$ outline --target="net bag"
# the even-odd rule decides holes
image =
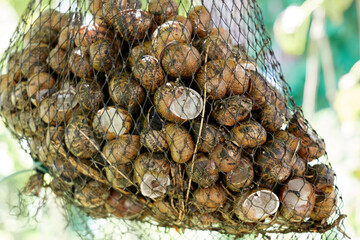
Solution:
[[[119,229],[118,220],[126,222],[128,231],[119,230],[120,236],[146,225],[179,229],[208,230],[228,236],[238,236],[246,234],[307,233],[309,238],[315,233],[333,234],[337,240],[343,238],[340,194],[335,184],[335,174],[328,160],[323,139],[313,130],[292,98],[290,88],[283,78],[280,67],[271,48],[271,42],[264,29],[261,12],[255,1],[206,1],[202,2],[165,0],[138,1],[134,0],[111,0],[69,1],[31,1],[11,40],[10,45],[1,62],[0,106],[2,119],[40,167],[30,179],[25,192],[39,195],[53,192],[70,215],[88,216],[92,219],[106,219],[107,224]],[[144,229],[142,237],[147,237]]]

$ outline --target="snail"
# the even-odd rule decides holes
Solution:
[[[271,191],[267,189],[254,189],[238,196],[234,204],[234,211],[237,216],[241,221],[248,222],[257,222],[262,221],[271,216],[275,214],[278,210],[280,206],[280,201],[276,194]]]
[[[69,72],[67,71],[68,67],[68,57],[66,51],[58,46],[51,50],[47,59],[47,62],[51,69],[59,75],[65,75]]]
[[[207,123],[203,123],[201,134],[198,146],[198,150],[201,152],[209,153],[210,152],[215,148],[218,143],[224,140],[223,134],[224,136],[223,130],[214,124]],[[193,136],[195,143],[199,137],[201,123],[198,121],[196,121],[192,123]]]
[[[107,200],[106,201],[105,206],[108,212],[113,214],[115,216],[124,219],[134,219],[140,216],[144,210],[144,204],[140,201],[132,199],[114,190],[111,190],[110,194]]]
[[[205,39],[204,44],[204,49],[209,59],[215,60],[220,59],[225,59],[229,58],[232,51],[232,48],[230,44],[224,39],[220,36],[218,35],[210,35]]]
[[[254,173],[253,166],[251,162],[248,158],[243,157],[236,163],[236,167],[226,173],[224,178],[225,186],[229,189],[234,192],[240,192],[240,189],[250,186],[252,182],[254,177]]]
[[[259,123],[254,120],[248,120],[250,121],[242,122],[240,123],[235,126],[232,131],[233,137],[234,138],[233,143],[240,147],[245,148],[254,148],[254,147],[263,145],[266,142],[267,136],[265,129]]]
[[[146,55],[141,58],[133,68],[133,75],[140,83],[140,85],[150,92],[154,92],[157,89],[163,84],[165,80],[165,76],[164,72],[161,67],[160,62],[154,57],[150,55]]]
[[[30,44],[26,49],[25,48],[21,56],[20,65],[21,72],[25,77],[29,77],[31,75],[40,71],[46,72],[47,69],[46,64],[46,59],[48,58],[50,50],[49,49],[48,45],[43,43],[38,43],[34,44]]]
[[[161,61],[163,67],[165,72],[171,77],[189,78],[195,75],[200,66],[201,61],[199,53],[196,48],[186,43],[176,43],[178,44],[169,45],[164,49]]]
[[[226,173],[236,168],[240,160],[241,156],[241,150],[235,145],[230,142],[223,142],[225,143],[220,143],[215,146],[213,150],[210,154],[210,159],[212,159],[216,164],[218,168],[222,173]]]
[[[102,91],[101,92],[101,88],[100,84],[96,81],[89,78],[85,78],[76,84],[76,99],[79,104],[84,110],[89,111],[97,111],[100,107],[102,104],[104,100],[104,95]]]
[[[149,1],[149,5],[148,7],[149,11],[153,16],[154,21],[158,24],[161,24],[171,17],[172,17],[177,14],[178,8],[178,4],[173,0],[151,0]]]
[[[130,163],[134,160],[135,160],[138,155],[138,153],[140,149],[140,137],[136,135],[122,135],[115,139],[107,142],[104,146],[102,150],[102,152],[109,162],[113,165],[125,164]]]
[[[127,72],[118,72],[113,75],[109,83],[109,93],[112,100],[116,103],[123,107],[127,108],[129,112],[134,112],[144,101],[146,96],[146,92],[144,88]]]
[[[91,127],[90,123],[86,117],[78,115],[71,118],[66,126],[65,131],[65,143],[67,148],[74,156],[85,159],[93,157],[98,151],[98,144]]]
[[[252,108],[252,101],[248,97],[240,95],[236,95],[234,96],[228,97],[222,100],[217,100],[214,104],[214,108],[211,115],[220,125],[229,126],[233,126],[239,122],[245,119],[249,114]]]
[[[215,163],[215,161],[208,157],[202,154],[198,154],[195,159],[194,162],[190,162],[187,164],[186,171],[190,179],[191,176],[192,181],[199,184],[199,186],[204,187],[209,187],[214,184],[218,180],[219,176],[218,169]]]
[[[194,152],[195,145],[191,137],[191,136],[186,129],[182,126],[177,126],[176,124],[172,123],[167,123],[165,126],[166,141],[169,146],[172,159],[174,161],[178,163],[184,163],[190,160]]]
[[[189,120],[194,119],[199,116],[202,110],[203,106],[203,101],[200,95],[196,91],[192,89],[187,87],[179,86],[173,82],[167,82],[160,88],[155,92],[154,99],[154,104],[158,113],[167,120],[174,122],[180,122]]]
[[[302,178],[295,178],[290,180],[287,184],[282,187],[280,193],[279,197],[282,204],[280,210],[281,216],[285,218],[288,222],[302,222],[305,218],[309,217],[314,207],[315,203],[315,195],[314,190],[311,184]]]
[[[288,131],[297,137],[301,139],[300,143],[301,143],[300,149],[299,149],[298,153],[300,157],[307,161],[311,161],[320,157],[325,154],[325,143],[308,125],[304,120],[300,113],[296,112],[291,119],[288,125]]]
[[[111,69],[118,63],[117,59],[117,55],[119,50],[115,43],[111,40],[111,41],[102,38],[97,40],[90,45],[90,51],[89,49],[90,56],[90,60],[92,63],[93,68],[97,71],[101,72],[105,72],[110,70]]]
[[[78,105],[78,103],[76,100],[76,93],[74,89],[70,88],[66,90],[61,90],[55,93],[49,97],[43,99],[40,103],[38,109],[39,113],[39,117],[46,123],[50,123],[52,125],[57,125],[63,122],[68,122],[71,116],[72,111],[74,111]]]
[[[157,154],[143,153],[136,159],[134,164],[135,168],[135,177],[140,187],[142,195],[148,197],[152,199],[157,199],[165,197],[167,192],[167,188],[170,184],[170,175],[169,177],[170,170],[170,165],[169,163],[163,154]]]
[[[97,207],[103,205],[110,195],[109,192],[108,186],[94,180],[90,180],[92,181],[87,182],[83,188],[81,189],[76,189],[75,196],[75,198],[79,201],[82,206],[90,208]]]
[[[140,61],[144,55],[152,55],[152,42],[148,40],[149,41],[144,41],[142,44],[135,46],[130,50],[129,55],[127,61],[128,66],[132,68],[133,67],[138,64],[139,64],[138,61]]]
[[[161,59],[162,52],[163,52],[167,45],[171,43],[171,42],[182,43],[189,43],[191,39],[191,35],[187,27],[183,24],[177,21],[168,21],[157,27],[157,28],[152,35],[152,44],[154,52],[154,56],[158,59]]]
[[[39,73],[31,76],[28,80],[27,90],[27,94],[32,103],[36,106],[38,106],[43,97],[47,95],[49,96],[51,92],[51,90],[54,86],[56,82],[54,78],[48,73]]]
[[[195,6],[189,10],[188,15],[189,18],[192,24],[194,31],[200,37],[205,37],[211,32],[213,28],[210,14],[206,7],[201,5],[197,5],[199,6]]]
[[[83,50],[79,48],[75,48],[77,49],[74,49],[69,57],[69,64],[71,71],[75,75],[80,78],[92,78],[94,73],[94,70],[90,62],[90,59],[88,53]]]
[[[200,187],[198,188],[193,192],[194,202],[200,209],[201,212],[207,213],[214,212],[223,206],[227,200],[225,192],[219,185],[212,185],[211,187],[205,188]]]
[[[114,24],[119,32],[123,39],[129,42],[138,41],[144,39],[148,32],[151,26],[151,15],[147,12],[143,10],[139,9],[127,9],[121,11],[114,16]]]

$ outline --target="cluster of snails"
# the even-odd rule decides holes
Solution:
[[[143,220],[151,218],[163,225],[207,229],[214,229],[218,226],[228,233],[250,232],[269,221],[287,225],[309,221],[324,221],[332,215],[336,208],[336,193],[334,185],[334,173],[327,164],[307,164],[325,154],[325,144],[308,125],[299,112],[292,112],[282,92],[268,81],[254,60],[247,53],[244,47],[232,45],[232,36],[226,29],[214,27],[208,10],[203,6],[195,6],[189,10],[187,16],[178,15],[178,4],[172,0],[150,0],[147,12],[141,8],[141,4],[135,0],[90,0],[88,9],[93,15],[93,23],[83,24],[81,14],[73,13],[64,14],[52,9],[43,11],[22,38],[22,50],[10,53],[7,64],[7,73],[1,76],[0,91],[1,115],[13,133],[28,141],[31,154],[53,176],[49,186],[57,196],[70,200],[93,218],[103,218],[113,215],[120,218]]]

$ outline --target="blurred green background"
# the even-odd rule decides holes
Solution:
[[[349,216],[345,221],[347,234],[354,239],[360,239],[360,61],[360,0],[257,0],[262,10],[266,28],[272,39],[273,48],[276,56],[281,64],[284,75],[292,90],[293,95],[297,104],[302,105],[307,119],[317,131],[326,141],[329,159],[337,175],[337,184],[343,195],[343,212]],[[48,206],[36,214],[36,206],[41,206],[43,200],[26,199],[27,202],[35,202],[28,207],[18,196],[18,192],[24,185],[31,171],[5,178],[0,184],[0,239],[77,239],[76,235],[69,229],[61,211],[57,211],[57,206],[53,199],[48,199]],[[0,179],[17,171],[32,168],[32,161],[1,123],[0,128]],[[0,0],[0,52],[4,52],[22,13],[25,9],[29,0]],[[12,207],[21,204],[21,210],[31,217],[21,218],[17,217],[19,209]]]

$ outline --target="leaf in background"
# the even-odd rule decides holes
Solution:
[[[284,52],[291,55],[299,55],[303,54],[305,49],[307,37],[308,29],[309,31],[310,18],[309,14],[300,6],[296,6],[292,5],[285,9],[280,15],[275,22],[274,27],[274,36],[277,41]]]
[[[349,8],[354,1],[352,0],[324,0],[322,5],[325,9],[327,17],[333,21],[334,23],[341,24],[343,20],[343,16],[345,11]]]

